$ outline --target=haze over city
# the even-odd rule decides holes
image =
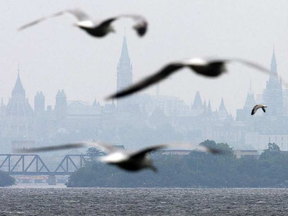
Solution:
[[[17,76],[18,64],[22,81],[25,85],[26,95],[33,107],[33,99],[37,91],[43,91],[47,105],[55,105],[55,95],[59,89],[64,89],[69,100],[84,100],[92,103],[95,98],[104,104],[104,97],[115,91],[116,87],[116,71],[121,49],[123,34],[127,36],[129,47],[129,52],[133,68],[133,82],[153,73],[169,61],[199,56],[208,57],[239,57],[252,60],[269,68],[274,46],[278,68],[278,74],[287,79],[285,75],[287,66],[287,16],[285,12],[288,6],[287,1],[270,2],[272,1],[224,1],[220,4],[215,1],[170,1],[168,5],[161,1],[140,1],[136,2],[128,1],[124,4],[119,2],[109,1],[62,1],[57,3],[40,1],[19,2],[9,1],[2,1],[0,6],[5,9],[1,15],[1,51],[1,80],[5,80],[5,85],[0,86],[1,96],[6,104],[10,95]],[[188,104],[192,104],[196,91],[200,91],[202,98],[206,100],[211,100],[212,109],[218,109],[222,96],[226,104],[227,111],[235,116],[237,108],[241,108],[244,104],[251,80],[254,94],[262,94],[269,77],[254,70],[237,64],[228,66],[229,73],[212,80],[197,76],[186,69],[184,73],[178,74],[160,84],[160,94],[179,97]],[[20,33],[15,30],[24,23],[63,10],[77,7],[82,8],[95,19],[109,17],[115,14],[134,13],[141,13],[150,21],[147,35],[140,40],[130,28],[132,22],[128,20],[120,20],[115,25],[116,33],[108,36],[104,39],[95,40],[85,35],[85,33],[73,27],[74,17],[67,15],[46,21],[36,28],[32,28]],[[155,87],[151,87],[146,91],[151,94],[155,94]]]
[[[56,1],[32,0],[28,1],[4,0],[0,3],[1,12],[0,17],[0,127],[0,215],[188,215],[287,215],[288,176],[288,0],[252,0],[177,0],[97,0],[66,0]]]

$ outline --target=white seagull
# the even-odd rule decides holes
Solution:
[[[213,59],[193,58],[191,59],[185,60],[168,63],[168,64],[154,74],[145,78],[137,83],[133,85],[128,87],[123,90],[108,97],[107,99],[112,99],[124,97],[139,91],[148,87],[166,78],[184,67],[187,67],[195,72],[200,75],[207,77],[217,77],[221,75],[227,71],[225,67],[227,63],[233,62],[237,62],[256,69],[265,73],[270,74],[270,70],[265,68],[260,65],[256,64],[256,63],[241,59]]]
[[[121,18],[129,18],[133,19],[136,23],[133,27],[136,31],[137,33],[140,37],[144,36],[147,30],[148,26],[146,19],[139,15],[121,15],[106,19],[99,22],[96,22],[91,19],[86,13],[81,10],[77,9],[73,9],[75,10],[69,10],[61,11],[52,15],[45,17],[43,17],[39,19],[24,25],[18,28],[18,31],[21,31],[25,29],[33,26],[47,19],[57,17],[63,15],[67,13],[74,15],[77,19],[79,21],[75,23],[75,25],[85,31],[90,35],[94,37],[103,37],[107,35],[107,34],[111,32],[115,32],[113,27],[111,26],[112,22]]]
[[[165,148],[174,147],[191,147],[190,145],[186,145],[182,144],[178,145],[174,144],[164,144],[152,146],[136,151],[130,152],[126,150],[120,149],[114,146],[102,143],[96,142],[84,142],[80,143],[66,144],[63,145],[33,148],[14,149],[14,152],[21,153],[31,153],[52,151],[59,150],[84,147],[91,146],[98,148],[108,155],[98,157],[98,160],[105,163],[118,166],[118,167],[127,171],[138,171],[147,168],[151,169],[155,172],[157,172],[157,168],[153,164],[153,162],[149,154],[149,153]],[[221,150],[214,149],[203,146],[204,147],[198,147],[194,150],[215,154],[222,154]]]
[[[265,108],[267,108],[267,106],[266,105],[258,104],[254,106],[252,110],[251,115],[254,115],[257,111],[258,109],[262,108],[263,112],[266,112]]]

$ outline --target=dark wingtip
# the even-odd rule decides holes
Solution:
[[[134,28],[136,31],[139,37],[143,37],[146,33],[147,31],[147,27],[140,27],[134,26]]]
[[[25,29],[22,27],[20,27],[15,30],[18,32],[19,32]]]
[[[115,95],[111,95],[105,98],[106,101],[114,99],[118,96]]]
[[[28,150],[30,149],[22,148],[15,148],[11,151],[14,153],[31,153],[33,152]]]

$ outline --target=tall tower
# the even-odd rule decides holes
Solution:
[[[56,97],[55,113],[56,113],[57,120],[62,120],[66,118],[67,114],[67,100],[66,95],[64,91],[65,90],[58,90]]]
[[[128,50],[126,36],[124,36],[122,45],[122,49],[121,54],[117,68],[117,92],[132,84],[133,80],[132,66],[131,64],[129,55]],[[131,98],[126,98],[117,101],[117,107],[121,109],[126,107],[131,102]]]
[[[14,88],[12,92],[12,96],[9,100],[6,110],[4,120],[5,118],[5,129],[3,132],[3,137],[8,137],[14,139],[33,139],[35,130],[34,125],[34,114],[33,110],[28,101],[28,97],[26,99],[25,92],[18,72],[18,76]]]
[[[266,82],[266,88],[264,91],[263,96],[263,100],[264,104],[268,106],[267,113],[268,116],[282,116],[283,114],[283,93],[282,84],[277,77],[278,76],[277,71],[277,65],[275,53],[273,48],[273,52],[270,67],[271,72],[270,73],[269,81]]]
[[[221,103],[219,107],[218,115],[218,119],[221,121],[223,121],[228,117],[228,113],[225,105],[224,102],[223,97],[221,100]]]
[[[197,91],[195,95],[194,101],[192,105],[191,106],[191,114],[194,116],[200,115],[202,112],[203,114],[204,108],[201,98],[199,91]]]
[[[41,90],[41,92],[37,92],[37,93],[34,99],[34,110],[36,115],[40,115],[44,113],[45,109],[45,98],[42,92]]]

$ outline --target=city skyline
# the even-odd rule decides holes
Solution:
[[[47,104],[54,105],[55,95],[58,89],[64,89],[70,100],[78,100],[84,98],[91,103],[95,98],[103,104],[105,97],[116,91],[116,70],[121,49],[121,45],[125,26],[129,45],[129,53],[133,64],[134,82],[153,73],[168,62],[183,59],[197,57],[241,58],[253,61],[269,68],[273,46],[276,52],[278,64],[278,73],[285,79],[288,66],[287,55],[287,38],[288,32],[286,24],[288,3],[283,0],[276,2],[256,0],[252,2],[246,0],[242,1],[224,1],[225,8],[213,1],[186,1],[182,2],[172,1],[168,4],[163,0],[153,3],[153,11],[149,2],[143,1],[134,2],[130,0],[126,1],[128,7],[118,2],[109,1],[104,3],[85,0],[80,2],[63,0],[54,4],[32,0],[28,2],[1,2],[0,6],[7,9],[1,15],[0,39],[2,40],[0,52],[0,62],[1,68],[0,79],[5,80],[5,84],[0,86],[1,96],[6,104],[16,80],[18,63],[20,67],[22,81],[26,87],[26,94],[30,99],[31,105],[36,92],[40,90],[45,94]],[[227,101],[227,110],[235,116],[237,108],[241,107],[245,101],[251,78],[255,95],[261,94],[266,85],[269,76],[236,64],[231,64],[228,68],[228,73],[221,77],[211,80],[200,77],[186,70],[161,83],[160,91],[162,95],[170,95],[184,100],[186,104],[192,104],[195,91],[200,91],[204,100],[210,99],[213,109],[218,108],[222,97]],[[130,27],[132,23],[127,20],[120,21],[115,23],[116,33],[107,36],[104,40],[87,37],[85,33],[72,26],[74,19],[68,15],[50,20],[34,28],[21,32],[15,31],[18,27],[39,17],[55,13],[70,8],[80,8],[92,15],[96,9],[95,19],[99,19],[125,13],[137,13],[146,17],[149,23],[149,28],[146,37],[140,39]],[[149,88],[146,92],[154,94],[156,88]],[[179,21],[183,27],[179,29]],[[9,23],[5,21],[10,17]],[[168,20],[163,23],[162,19]]]
[[[127,86],[133,82],[133,69],[132,63],[130,59],[128,48],[126,35],[124,35],[123,38],[119,62],[116,70],[118,71],[116,74],[117,75],[119,69],[119,64],[124,64],[122,59],[124,55],[128,60],[127,64],[131,66],[130,71],[128,76],[126,75],[126,80],[128,79],[127,83],[123,84],[123,81],[119,81],[119,78],[115,84],[115,88],[118,90]],[[68,100],[67,101],[68,103],[76,101],[82,102],[91,105],[96,101],[100,104],[104,106],[106,104],[111,104],[113,101],[104,101],[102,100],[105,96],[102,98],[94,98],[94,100],[90,101],[80,98],[76,100],[69,100],[69,95],[67,96]],[[262,91],[262,93],[255,94],[253,90],[253,82],[250,78],[249,88],[246,91],[246,93],[253,93],[256,103],[261,103],[262,98],[261,98],[265,90],[265,87]],[[277,61],[275,51],[273,47],[272,55],[270,63],[271,73],[277,73]],[[223,99],[225,103],[225,98],[222,97],[218,102],[218,104],[211,103],[211,98],[205,99],[202,95],[201,100],[205,101],[206,103],[210,102],[210,107],[211,105],[212,110],[218,110],[221,105]],[[157,95],[157,91],[161,96],[169,96],[174,97],[180,100],[184,100],[180,97],[176,97],[171,95],[165,95],[161,94],[161,87],[158,86],[154,87],[153,86],[154,94],[144,93],[152,96]],[[245,106],[247,98],[245,98],[242,106],[238,107],[234,110],[229,110],[229,108],[226,108],[231,115],[235,118],[237,114],[237,110],[242,108]],[[43,93],[41,89],[35,93],[33,99],[26,97],[31,107],[34,107],[34,98],[37,94],[41,92],[45,98],[45,92]],[[65,89],[59,88],[55,91],[54,103],[47,103],[45,110],[48,106],[53,107],[56,105],[56,96],[59,90],[65,91]],[[21,74],[18,64],[18,69],[16,81],[14,89],[19,79],[22,87],[22,82],[20,78]],[[201,92],[197,90],[191,97],[191,104],[184,103],[189,106],[193,105],[197,92]],[[11,97],[10,95],[6,102],[3,96],[1,99],[1,104],[7,104]],[[267,78],[266,84],[267,83],[272,80],[275,83],[276,78],[272,76]],[[283,95],[283,98],[288,96],[288,93]],[[281,87],[284,91],[288,90],[283,88],[281,83]],[[124,66],[125,68],[128,66]]]

